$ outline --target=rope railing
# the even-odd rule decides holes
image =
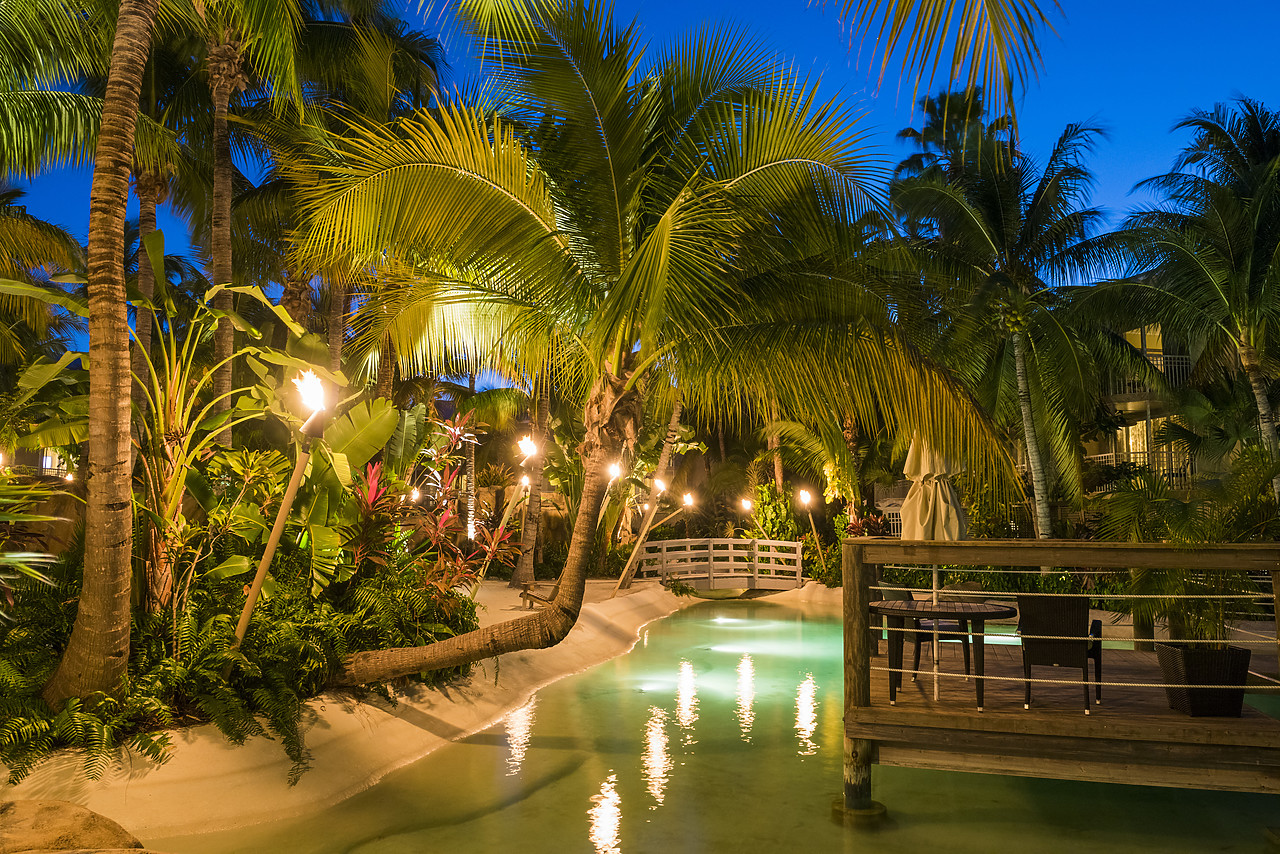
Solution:
[[[985,681],[996,681],[1039,684],[1052,684],[1069,685],[1078,689],[1083,684],[1080,679],[1049,679],[1041,677],[1026,679],[1022,676],[1007,676],[966,674],[955,671],[940,671],[935,674],[941,677],[966,680],[973,679],[981,679]],[[1164,689],[1169,686],[1165,683],[1104,681],[1087,683],[1091,686],[1099,684],[1105,687],[1116,687]],[[936,672],[903,668],[892,668],[872,665],[872,672],[896,673],[926,676],[933,676]],[[1240,685],[1206,685],[1197,682],[1194,687],[1199,688],[1226,690],[1239,690]]]
[[[1277,643],[1277,637],[1251,633],[1266,640],[1239,640],[1232,638],[1228,640],[1214,639],[1201,639],[1177,640],[1177,643],[1203,644],[1220,644],[1228,642],[1234,645],[1251,644],[1265,646]],[[1021,634],[1006,632],[990,632],[962,631],[951,628],[938,630],[944,641],[950,641],[962,634],[972,637],[1022,638]],[[1128,642],[1133,638],[1100,638],[1096,636],[1027,634],[1026,637],[1036,640],[1072,641],[1085,640],[1107,640],[1115,642]],[[911,634],[930,634],[932,629],[884,626],[884,631]],[[924,619],[935,619],[930,616]]]
[[[1126,599],[1181,599],[1268,600],[1274,599],[1274,595],[1261,593],[1251,594],[1119,594],[1060,593],[972,590],[963,590],[939,588],[937,592],[942,596],[954,597],[959,596],[994,598],[1086,596],[1092,601],[1110,601]],[[932,588],[873,585],[870,590],[888,590],[932,594]]]

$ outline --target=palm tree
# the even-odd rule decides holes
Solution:
[[[198,20],[190,21],[201,45],[213,110],[211,137],[212,184],[209,201],[210,277],[215,285],[232,283],[232,208],[235,167],[232,156],[228,116],[233,99],[255,82],[269,90],[275,100],[302,100],[295,68],[296,38],[303,19],[300,0],[239,0],[200,6]],[[217,372],[213,391],[218,398],[229,393],[232,386],[230,359],[234,346],[234,329],[229,319],[222,319],[215,337],[215,361],[225,366]],[[232,308],[232,293],[221,291],[215,309],[226,311]],[[222,441],[229,444],[231,437],[229,429],[222,434]]]
[[[89,462],[84,579],[76,619],[68,645],[44,693],[45,701],[57,708],[68,698],[118,690],[129,658],[132,519],[130,416],[131,375],[124,269],[124,222],[142,77],[159,0],[121,0],[117,18],[97,143],[91,192],[88,255],[91,360]]]
[[[856,45],[873,35],[882,58],[880,73],[882,81],[892,59],[901,56],[906,73],[914,79],[914,93],[931,85],[941,66],[949,83],[962,83],[965,91],[982,90],[999,93],[1001,113],[1014,116],[1017,95],[1029,78],[1035,77],[1040,61],[1036,32],[1043,28],[1053,29],[1048,17],[1034,0],[860,0],[837,0],[841,18],[851,26],[850,45]],[[1061,11],[1060,2],[1053,0],[1052,8]],[[949,45],[950,56],[944,56]]]
[[[828,306],[797,322],[822,324],[822,348],[795,341],[796,310],[779,317],[782,292],[795,293],[796,281],[786,268],[805,260],[795,253],[842,232],[871,202],[867,191],[876,172],[851,117],[773,63],[739,33],[710,30],[673,47],[648,67],[642,67],[636,28],[616,29],[601,8],[575,2],[533,20],[536,38],[516,45],[499,39],[488,46],[505,60],[496,72],[511,119],[493,118],[459,103],[388,127],[362,126],[336,148],[342,160],[312,191],[305,251],[322,260],[348,256],[358,264],[413,257],[421,275],[393,296],[404,305],[447,307],[454,300],[478,300],[503,318],[508,338],[537,353],[553,332],[572,344],[564,385],[584,387],[583,491],[555,606],[533,615],[419,649],[363,653],[348,660],[336,680],[349,685],[558,642],[573,624],[582,602],[587,560],[613,463],[629,451],[642,427],[641,394],[652,395],[674,375],[714,401],[729,373],[759,367],[745,394],[756,400],[776,392],[791,411],[831,397],[810,393],[816,380],[810,363],[797,368],[794,351],[845,366],[857,351],[865,385],[843,405],[860,413],[877,397],[899,424],[910,422],[956,448],[979,432],[978,419],[953,390],[883,340],[851,329],[857,318],[832,318]],[[947,413],[968,427],[948,435],[921,410]],[[445,276],[450,269],[471,271],[467,282]],[[720,354],[738,340],[749,353]],[[843,289],[814,282],[814,292]]]
[[[1280,142],[1280,114],[1252,100],[1245,99],[1207,111],[1196,111],[1176,126],[1194,131],[1193,140],[1176,160],[1173,171],[1140,184],[1165,192],[1167,201],[1161,208],[1133,215],[1123,229],[1139,268],[1148,274],[1113,289],[1112,302],[1121,286],[1135,311],[1205,346],[1201,364],[1243,370],[1255,400],[1262,441],[1273,456],[1280,455],[1277,427],[1268,393],[1277,355],[1269,333],[1280,319]],[[1280,476],[1271,485],[1280,501]]]
[[[19,188],[7,188],[0,180],[0,279],[30,282],[33,272],[51,273],[79,269],[83,264],[83,251],[75,240],[63,229],[29,214],[20,202],[24,194]],[[69,332],[67,317],[40,300],[8,294],[0,295],[0,367],[13,368],[40,354],[56,357],[57,353],[49,352],[50,345],[64,344],[64,333]]]
[[[982,133],[983,144],[966,151],[954,151],[942,167],[896,184],[894,195],[903,212],[922,226],[922,242],[938,263],[935,279],[960,321],[942,334],[957,366],[993,414],[1020,422],[1033,493],[1037,534],[1041,539],[1051,536],[1048,475],[1042,452],[1047,445],[1065,474],[1076,469],[1076,437],[1071,427],[1071,412],[1092,412],[1101,378],[1083,335],[1063,321],[1061,288],[1075,278],[1089,278],[1108,259],[1109,243],[1098,238],[1104,220],[1101,210],[1085,206],[1092,177],[1082,162],[1100,132],[1094,127],[1069,125],[1041,170],[1005,136]]]

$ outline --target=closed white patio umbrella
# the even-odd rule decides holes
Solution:
[[[962,472],[963,468],[954,465],[917,438],[912,441],[903,472],[913,482],[901,506],[902,540],[937,540],[954,541],[966,538],[968,521],[958,493],[948,478]],[[938,700],[939,621],[935,619],[933,639],[934,699]],[[939,588],[939,572],[935,565],[932,575],[932,603],[937,605]]]

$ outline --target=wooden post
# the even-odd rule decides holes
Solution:
[[[846,718],[853,709],[870,707],[870,672],[871,644],[869,605],[872,567],[864,562],[864,546],[846,542],[842,544],[842,574],[844,633],[844,685]],[[872,800],[872,784],[871,767],[875,746],[873,740],[853,739],[846,734],[844,738],[844,778],[843,797],[834,804],[845,823],[856,826],[872,826],[880,823],[886,816],[885,806]]]

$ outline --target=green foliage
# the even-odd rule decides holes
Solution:
[[[258,560],[290,470],[290,460],[280,452],[217,449],[187,470],[184,481],[203,514],[185,523],[173,604],[134,621],[127,680],[119,696],[78,698],[55,712],[38,696],[71,633],[83,559],[82,543],[63,556],[47,585],[24,577],[14,582],[14,619],[0,625],[0,760],[10,765],[16,783],[59,747],[83,754],[85,774],[99,776],[123,746],[163,762],[169,747],[167,728],[210,722],[235,744],[260,735],[278,740],[293,763],[290,783],[309,765],[301,717],[306,700],[321,692],[346,655],[363,650],[426,645],[477,628],[475,602],[462,593],[490,551],[499,562],[511,559],[504,540],[463,548],[458,489],[458,451],[467,435],[464,422],[431,422],[401,442],[409,483],[391,476],[379,462],[358,472],[351,489],[343,488],[332,468],[315,471],[289,525],[242,646],[234,649],[234,628],[243,598],[244,577]],[[384,418],[382,405],[348,419],[349,434],[368,438],[371,423],[407,424],[407,419]],[[339,431],[338,444],[344,454],[359,444]],[[430,681],[451,677],[461,669],[421,675]],[[3,532],[4,494],[0,489],[0,536]]]
[[[792,509],[791,491],[788,486],[780,493],[772,482],[758,484],[754,490],[754,499],[753,514],[754,528],[749,535],[753,538],[786,541],[794,541],[799,539],[800,528]]]
[[[1221,479],[1200,480],[1186,493],[1174,491],[1162,477],[1143,470],[1112,493],[1096,498],[1092,508],[1099,514],[1098,533],[1101,539],[1141,542],[1168,541],[1191,547],[1204,543],[1267,541],[1280,540],[1280,524],[1270,483],[1280,467],[1258,444],[1245,446],[1232,462],[1231,472]],[[1158,598],[1136,600],[1131,604],[1135,618],[1166,620],[1172,637],[1226,642],[1230,635],[1228,620],[1248,612],[1247,601],[1222,598],[1257,593],[1256,587],[1246,574],[1225,569],[1213,572],[1195,572],[1188,570],[1133,570],[1129,592]]]
[[[48,521],[49,517],[32,513],[34,506],[60,493],[46,487],[25,483],[11,473],[0,472],[0,621],[7,619],[6,607],[14,604],[14,585],[24,581],[48,582],[39,568],[51,561],[51,556],[32,550],[35,541],[23,531],[22,524],[33,522]]]

